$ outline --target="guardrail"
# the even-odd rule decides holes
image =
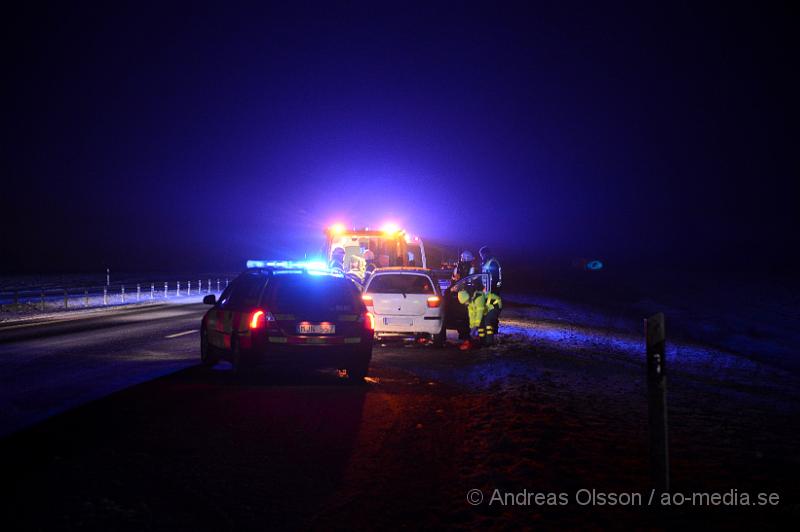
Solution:
[[[230,277],[215,277],[195,280],[151,282],[123,283],[77,287],[20,288],[22,289],[0,291],[0,312],[41,312],[85,308],[94,308],[108,306],[160,301],[184,297],[198,296],[213,293],[219,293],[227,287],[230,281]]]

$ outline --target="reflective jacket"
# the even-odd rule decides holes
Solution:
[[[492,292],[486,293],[486,309],[487,313],[497,308],[498,310],[502,310],[502,300],[500,296]]]
[[[475,273],[475,269],[473,265],[472,261],[467,262],[463,261],[459,261],[455,267],[451,278],[455,281],[459,280],[467,276]]]
[[[497,288],[502,286],[502,270],[499,262],[496,258],[492,257],[484,262],[481,269],[482,273],[489,274],[491,279],[491,287],[492,291],[496,291]]]
[[[458,301],[462,304],[466,304],[469,318],[469,327],[472,328],[479,327],[486,313],[486,299],[484,293],[481,291],[475,291],[471,297],[465,289],[458,292]]]

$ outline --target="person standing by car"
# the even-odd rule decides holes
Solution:
[[[488,291],[498,295],[501,293],[502,283],[502,271],[501,266],[497,258],[495,258],[491,250],[488,246],[484,246],[479,249],[479,254],[481,258],[481,273],[489,274],[491,286],[490,286]]]
[[[474,273],[474,255],[468,250],[464,250],[460,255],[459,260],[454,269],[452,277],[452,281],[455,282],[469,275]]]
[[[375,253],[371,250],[368,249],[364,251],[363,257],[365,261],[365,274],[370,275],[377,267],[375,260]]]
[[[344,265],[345,251],[342,247],[338,247],[333,250],[331,260],[329,264],[329,268],[332,272],[337,273],[344,273]]]

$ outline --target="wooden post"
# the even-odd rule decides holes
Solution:
[[[648,397],[651,479],[654,488],[665,492],[669,490],[668,428],[667,417],[667,404],[666,393],[667,389],[666,376],[665,320],[663,312],[645,319]]]

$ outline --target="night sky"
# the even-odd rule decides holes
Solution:
[[[2,272],[125,270],[223,270],[240,267],[245,257],[298,258],[321,247],[323,227],[336,221],[374,226],[391,219],[430,240],[452,244],[491,244],[504,257],[534,261],[541,259],[601,258],[611,265],[671,264],[686,268],[698,266],[796,270],[798,253],[797,162],[797,18],[778,5],[743,8],[678,5],[610,7],[604,3],[466,7],[376,3],[333,8],[307,4],[290,12],[283,8],[148,4],[96,6],[79,2],[4,14],[4,131],[2,177]]]

